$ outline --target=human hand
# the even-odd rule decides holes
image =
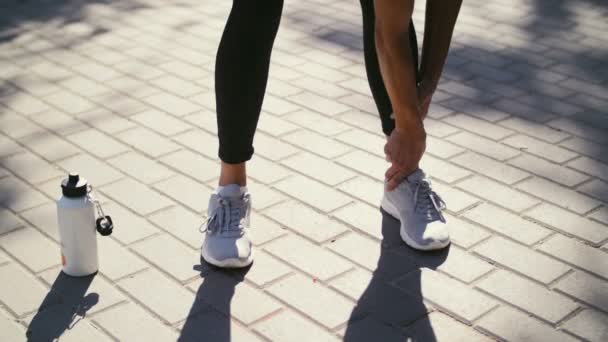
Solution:
[[[432,97],[436,88],[436,83],[429,80],[422,80],[417,87],[418,92],[417,93],[418,97],[419,113],[422,121],[426,118],[431,103]]]
[[[385,175],[387,182],[387,192],[395,189],[401,182],[405,178],[415,171],[418,167],[419,162],[426,149],[426,133],[422,124],[422,120],[417,122],[406,127],[395,128],[389,137],[384,149],[387,159],[391,164]]]

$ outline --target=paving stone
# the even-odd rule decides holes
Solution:
[[[292,271],[287,265],[266,253],[262,250],[257,250],[255,253],[255,262],[246,275],[245,278],[261,288],[268,283],[285,276]]]
[[[379,205],[383,195],[383,183],[371,179],[366,177],[359,176],[342,183],[337,186],[338,189],[367,203],[373,206]]]
[[[447,137],[446,139],[451,142],[486,156],[502,161],[512,158],[521,153],[514,149],[485,138],[483,138],[467,132],[460,132],[460,133]]]
[[[429,135],[427,137],[427,147],[426,152],[430,153],[430,154],[443,159],[448,159],[465,151],[465,149],[452,144],[440,139],[435,138]]]
[[[266,217],[259,214],[254,211],[251,214],[251,227],[256,230],[251,237],[252,243],[256,246],[262,245],[266,243],[282,236],[289,232],[285,228],[273,221],[272,221]]]
[[[94,62],[87,62],[73,67],[73,69],[93,80],[101,82],[105,81],[121,76],[121,74],[115,70],[98,63]]]
[[[56,242],[60,243],[57,218],[57,207],[56,203],[52,202],[21,212],[21,216],[45,235],[51,238]]]
[[[601,179],[608,180],[608,164],[602,163],[592,159],[586,157],[582,157],[574,160],[566,165],[570,167],[593,176],[597,177]]]
[[[495,336],[499,337],[505,340],[514,341],[540,341],[544,340],[559,341],[576,341],[576,339],[554,329],[550,326],[537,320],[522,312],[505,306],[502,306],[496,310],[481,318],[477,323],[479,327]],[[515,325],[519,328],[514,329]]]
[[[248,171],[248,175],[257,180],[265,184],[270,184],[278,181],[287,177],[292,174],[292,172],[276,163],[271,162],[258,156],[256,158],[255,154],[249,163]]]
[[[450,247],[449,254],[443,263],[436,268],[437,269],[453,277],[466,283],[470,283],[493,270],[494,268],[491,264],[483,260],[456,247]]]
[[[169,199],[153,191],[148,187],[130,179],[124,179],[117,182],[101,187],[101,191],[105,194],[139,214],[144,216],[161,209],[169,206],[173,203]]]
[[[475,286],[499,298],[550,323],[555,324],[564,318],[578,308],[577,304],[571,300],[557,293],[553,292],[538,284],[503,270],[498,270],[482,280]]]
[[[273,161],[278,161],[299,152],[297,148],[291,145],[269,136],[262,133],[256,133],[253,144],[256,152],[262,156]]]
[[[320,79],[325,81],[336,82],[343,81],[348,79],[348,75],[344,73],[333,68],[326,67],[317,63],[311,62],[306,62],[295,67],[296,70]]]
[[[205,212],[207,210],[206,203],[211,195],[212,189],[189,178],[179,175],[174,177],[173,177],[157,183],[154,186],[157,190],[179,202],[185,205],[192,210],[201,213]]]
[[[0,275],[5,281],[0,282],[0,299],[6,308],[18,316],[21,316],[34,311],[38,309],[48,292],[47,288],[35,278],[24,270],[13,263],[0,266]]]
[[[285,120],[268,113],[263,113],[260,117],[257,128],[261,131],[273,136],[277,137],[299,129],[299,127],[290,123]]]
[[[204,111],[182,117],[184,120],[205,130],[213,134],[217,135],[218,131],[216,114],[209,111],[203,110]]]
[[[118,92],[110,92],[93,98],[100,106],[122,116],[129,116],[150,109],[150,107],[144,103],[130,96],[130,94],[126,94]]]
[[[435,192],[439,194],[446,203],[447,207],[447,211],[454,213],[459,212],[476,204],[480,202],[480,200],[462,191],[451,186],[447,185],[437,182],[433,182],[432,185]]]
[[[51,110],[43,113],[31,116],[30,119],[41,126],[46,128],[63,137],[63,136],[85,130],[90,127],[66,114],[56,110]],[[21,128],[14,131],[21,137],[28,136],[27,132],[39,134],[43,131],[40,127],[34,125],[27,122],[22,122],[19,124]],[[26,132],[26,134],[22,134],[21,132]],[[8,133],[10,136],[14,136],[12,134]]]
[[[556,116],[548,111],[524,104],[520,102],[509,99],[502,99],[492,103],[491,106],[508,113],[521,117],[525,119],[531,120],[539,122],[545,122],[550,120],[556,118]]]
[[[228,317],[215,311],[204,312],[198,315],[191,316],[185,321],[181,330],[181,334],[178,341],[199,341],[203,340],[218,341],[224,341],[228,340],[233,341],[250,342],[260,342],[263,340],[245,328],[241,325],[236,323]]]
[[[557,234],[556,236],[540,245],[538,249],[570,264],[574,265],[604,278],[608,278],[608,267],[606,267],[608,262],[605,253],[598,249],[590,247],[574,240]]]
[[[371,115],[370,113],[364,112],[357,110],[350,110],[343,113],[335,116],[335,118],[348,125],[356,127],[381,137],[385,135],[381,130],[381,124],[378,115]]]
[[[397,285],[405,291],[411,293],[416,296],[422,295],[428,301],[450,314],[458,317],[468,323],[478,318],[498,305],[496,301],[477,291],[468,287],[462,283],[432,270],[423,268],[423,269],[412,272],[397,282]],[[444,291],[447,287],[451,291]]]
[[[450,125],[446,124],[442,121],[436,120],[429,118],[424,119],[424,126],[426,131],[428,135],[434,136],[438,138],[445,138],[445,137],[456,133],[461,131],[461,130]]]
[[[473,153],[466,153],[451,159],[452,162],[461,166],[499,181],[508,184],[512,184],[522,180],[530,176],[529,174],[516,168],[510,166],[481,155]]]
[[[526,213],[525,215],[539,222],[544,223],[561,231],[567,233],[595,244],[597,244],[608,238],[608,233],[602,225],[589,220],[549,204],[543,203],[543,204]]]
[[[188,245],[192,248],[196,249],[200,248],[202,240],[202,235],[198,229],[203,222],[203,218],[196,215],[182,207],[177,206],[166,210],[161,211],[149,216],[150,221]]]
[[[117,171],[112,167],[110,165],[116,166],[116,164],[110,161],[109,164],[100,161],[86,154],[81,154],[59,161],[57,164],[67,172],[78,172],[80,176],[86,178],[89,182],[89,183],[95,187],[104,185],[115,181],[124,177],[121,173]]]
[[[443,121],[454,126],[470,131],[490,139],[499,140],[504,138],[514,133],[513,131],[484,120],[481,120],[471,116],[463,114],[458,114],[445,118]]]
[[[13,177],[7,177],[0,179],[0,203],[16,212],[18,212],[49,202],[49,200],[39,192],[25,183]]]
[[[169,235],[164,234],[148,238],[131,246],[134,251],[141,255],[157,267],[182,282],[194,277],[199,273],[193,269],[193,264],[198,264],[200,257],[198,251],[186,248],[188,247]]]
[[[292,103],[293,102],[286,101],[278,97],[269,94],[265,97],[262,109],[264,112],[268,112],[273,114],[282,116],[282,115],[293,112],[300,109],[300,107]]]
[[[370,316],[356,321],[349,321],[348,325],[344,328],[344,340],[348,341],[359,342],[368,341],[376,339],[379,339],[383,341],[405,341],[409,338],[399,329],[383,322],[380,322],[372,316]]]
[[[141,154],[133,152],[129,152],[108,160],[108,163],[129,175],[147,184],[151,184],[170,177],[175,174],[171,170],[159,163]]]
[[[583,174],[578,172],[547,161],[530,155],[522,155],[509,161],[509,164],[513,165],[537,175],[541,176],[566,186],[571,187],[581,183],[589,179],[589,177]]]
[[[275,341],[291,341],[295,340],[306,341],[338,341],[337,337],[329,333],[315,324],[292,311],[285,310],[274,316],[255,325],[254,330],[270,340]]]
[[[484,203],[465,212],[464,217],[476,222],[491,230],[529,246],[533,245],[551,234],[551,231],[541,226],[518,216],[491,204]]]
[[[596,179],[590,182],[584,184],[580,186],[577,190],[584,193],[594,197],[604,202],[608,202],[608,183],[601,181]]]
[[[153,157],[157,157],[175,151],[179,149],[179,145],[176,144],[158,134],[144,128],[138,127],[117,134],[117,138],[123,141],[127,144]]]
[[[0,236],[0,246],[16,258],[27,267],[34,272],[38,272],[53,266],[57,265],[61,262],[59,246],[31,227],[27,227],[12,232],[8,234]]]
[[[605,224],[608,224],[608,207],[603,207],[598,210],[594,211],[593,213],[589,215],[589,218],[591,218],[601,222]]]
[[[0,158],[12,155],[21,152],[23,152],[23,148],[20,146],[14,141],[8,138],[9,137],[0,136]]]
[[[480,119],[492,122],[493,123],[506,118],[509,116],[508,114],[490,107],[480,104],[475,101],[466,100],[461,98],[453,98],[453,99],[443,102],[441,107],[448,107],[451,109],[443,109],[450,111],[454,110],[458,112],[465,113]],[[458,120],[464,120],[462,123],[466,122],[466,119],[461,118]],[[464,117],[461,113],[459,117]],[[470,127],[462,127],[467,129]],[[470,123],[476,122],[474,120]],[[483,123],[482,126],[486,126]],[[469,126],[475,125],[473,124]]]
[[[98,241],[99,269],[102,274],[114,281],[118,279],[142,270],[148,267],[146,263],[122,246],[110,238],[100,238]]]
[[[10,108],[19,113],[27,116],[43,112],[51,108],[45,103],[38,98],[30,95],[26,93],[19,92],[10,96],[3,96],[2,103],[6,106]]]
[[[562,163],[579,156],[575,153],[550,143],[543,142],[534,138],[522,135],[515,135],[504,140],[501,142],[515,148],[549,160],[558,163]]]
[[[362,130],[354,129],[338,135],[335,139],[356,147],[360,149],[376,155],[380,157],[385,157],[384,148],[387,140],[375,134],[371,134]]]
[[[35,134],[20,139],[21,143],[34,152],[41,156],[45,159],[53,162],[77,154],[81,151],[71,144],[49,132],[40,133]]]
[[[51,104],[60,110],[69,114],[76,114],[84,112],[93,109],[95,106],[95,104],[88,100],[82,97],[67,91],[62,90],[46,96],[42,99]]]
[[[347,270],[352,267],[348,262],[328,251],[301,238],[294,235],[290,235],[279,239],[275,240],[265,245],[264,249],[276,257],[289,263],[314,277],[322,280],[326,280]],[[297,253],[291,253],[295,250],[300,251]]]
[[[20,177],[31,183],[39,183],[62,175],[58,168],[39,157],[31,153],[22,153],[0,159],[0,164]]]
[[[127,303],[113,308],[99,314],[94,317],[94,321],[101,326],[115,338],[119,340],[146,341],[161,341],[176,340],[178,336],[173,329],[159,321],[140,307],[132,303]]]
[[[165,75],[149,81],[149,83],[154,85],[166,91],[178,96],[191,96],[204,91],[204,88],[197,86],[193,83],[171,75]]]
[[[14,230],[24,225],[23,221],[10,211],[4,208],[0,208],[0,235]]]
[[[474,251],[478,254],[510,269],[545,284],[549,284],[569,271],[570,267],[554,259],[529,249],[524,246],[515,243],[501,237],[494,237],[475,247]]]
[[[376,274],[360,268],[357,268],[335,278],[330,281],[330,286],[334,289],[340,292],[354,300],[357,301],[361,298],[372,282]]]
[[[340,209],[333,213],[333,216],[353,226],[359,231],[377,239],[382,239],[382,224],[383,222],[380,210],[359,202],[353,204]]]
[[[459,341],[491,341],[491,339],[484,335],[450,317],[439,312],[433,312],[426,317],[415,323],[407,328],[406,336],[411,336],[412,340],[427,341],[448,341],[452,340]]]
[[[549,126],[572,134],[578,136],[582,138],[588,139],[598,143],[608,143],[608,138],[605,131],[599,128],[590,126],[585,124],[581,122],[566,118],[559,118],[548,123]]]
[[[444,215],[449,223],[451,242],[463,248],[467,249],[476,244],[488,238],[491,234],[485,230],[475,225],[446,213]]]
[[[218,179],[220,171],[220,165],[206,158],[186,150],[181,150],[172,153],[161,158],[160,161],[168,166],[178,170],[183,173],[202,182]]]
[[[194,113],[201,109],[201,107],[190,101],[177,96],[166,93],[162,93],[152,95],[152,96],[144,98],[145,102],[155,107],[168,113],[179,117]]]
[[[122,243],[127,245],[159,232],[159,230],[149,222],[115,203],[108,203],[103,205],[104,211],[107,214],[111,215],[115,228],[112,235],[114,237]]]
[[[224,314],[229,315],[248,325],[279,310],[283,306],[274,299],[263,292],[237,279],[233,278],[222,272],[213,272],[205,276],[205,277],[197,292],[197,300],[201,300],[220,312]]]
[[[379,181],[384,181],[384,175],[387,168],[388,170],[389,164],[384,159],[359,150],[355,150],[336,159],[335,161]]]
[[[321,158],[309,153],[304,152],[283,160],[282,164],[308,176],[329,185],[334,186],[347,180],[354,177],[356,175],[346,168],[342,167],[327,159]]]
[[[501,206],[517,212],[520,212],[539,203],[539,201],[530,197],[511,188],[482,177],[476,176],[458,183],[458,187],[483,198],[485,198]]]
[[[605,295],[603,295],[608,289],[608,285],[604,280],[580,271],[576,271],[556,284],[555,287],[559,291],[597,308],[604,311],[608,308],[608,301]]]
[[[604,163],[608,163],[608,157],[605,153],[605,145],[596,143],[586,140],[579,138],[573,138],[560,143],[560,146],[564,147],[570,150],[578,153],[598,160]]]
[[[348,300],[323,285],[308,278],[298,275],[294,275],[268,287],[268,292],[290,305],[297,308],[312,320],[330,329],[335,328],[348,320],[354,304]],[[321,303],[333,303],[328,307]]]
[[[16,114],[9,112],[0,113],[0,131],[12,138],[15,139],[30,135],[34,133],[39,133],[43,131],[41,127],[22,117]]]
[[[105,93],[111,90],[110,88],[106,86],[101,83],[93,81],[87,78],[80,76],[75,76],[65,80],[59,83],[70,91],[84,97],[97,96]]]
[[[526,144],[529,152],[538,151],[540,147],[548,147],[553,145],[547,145],[539,142],[536,139],[540,139],[553,144],[563,140],[570,136],[567,133],[549,126],[520,118],[512,117],[500,122],[498,124],[534,137],[535,139],[520,135],[506,139],[514,144],[508,144],[517,147],[516,144]],[[550,150],[557,152],[555,156],[557,158],[566,158],[568,155],[567,151],[560,150],[554,147],[550,147]]]
[[[322,184],[304,177],[302,176],[293,176],[274,184],[274,187],[281,191],[302,201],[324,212],[330,212],[351,202],[351,199],[335,190]]]
[[[302,127],[305,127],[318,133],[325,136],[332,136],[348,130],[350,129],[350,127],[340,122],[317,113],[306,110],[295,112],[284,116],[285,119],[294,123]]]
[[[349,230],[347,227],[334,220],[307,207],[295,201],[288,201],[274,206],[264,211],[264,214],[270,217],[285,226],[290,228],[300,234],[318,243],[328,240]]]
[[[160,134],[167,136],[171,136],[188,130],[192,128],[192,126],[165,113],[157,110],[148,110],[132,116],[131,119],[155,131]]]
[[[174,140],[191,149],[198,153],[201,153],[207,157],[217,161],[218,156],[219,146],[219,142],[217,137],[199,129],[195,129],[175,136]]]
[[[420,167],[424,169],[432,178],[435,178],[447,183],[453,183],[459,180],[471,175],[471,172],[460,167],[456,166],[437,158],[435,158],[427,154],[428,155],[424,155],[420,162]]]
[[[329,249],[358,264],[370,271],[374,271],[378,265],[381,254],[381,246],[380,242],[367,238],[355,233],[351,233],[337,239],[331,243],[327,245]]]
[[[88,319],[80,317],[79,315],[74,313],[74,309],[61,305],[56,305],[33,315],[29,315],[23,320],[28,326],[28,330],[26,333],[28,340],[56,340],[60,338],[63,341],[69,341],[73,342],[82,341],[112,341],[109,337],[102,332],[99,328],[93,326]],[[68,321],[74,316],[73,320],[77,320],[76,323]],[[70,325],[66,327],[66,319]]]
[[[191,307],[195,301],[195,295],[155,270],[150,269],[125,278],[118,282],[119,286],[167,322],[171,323],[175,323],[186,318]],[[167,301],[166,298],[171,298],[171,301]]]
[[[93,129],[89,129],[84,131],[67,136],[67,139],[76,145],[88,151],[98,157],[103,159],[111,157],[127,151],[130,149],[123,144]]]
[[[572,318],[562,325],[563,329],[590,341],[603,341],[608,339],[608,316],[598,311],[588,309],[581,312],[576,316]]]
[[[13,318],[10,314],[5,312],[4,310],[0,310],[0,331],[2,331],[3,338],[6,338],[7,341],[26,341],[25,331],[23,327],[17,323],[17,320]]]

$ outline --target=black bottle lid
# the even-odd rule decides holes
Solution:
[[[64,196],[70,198],[74,198],[86,196],[88,183],[86,179],[80,177],[78,173],[70,173],[68,178],[64,179],[61,184],[62,192]]]

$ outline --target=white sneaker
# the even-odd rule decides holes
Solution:
[[[211,194],[207,213],[208,217],[203,230],[205,237],[201,250],[201,255],[206,262],[222,268],[236,268],[245,267],[251,264],[253,260],[252,242],[249,236],[251,201],[249,193],[241,194],[241,190],[239,185],[234,184],[226,186],[218,193]]]
[[[422,170],[418,169],[409,176],[393,191],[385,191],[381,206],[383,210],[401,222],[400,234],[404,242],[414,249],[423,250],[434,250],[443,248],[450,244],[450,240],[447,222],[441,211],[445,209],[445,202],[431,189],[431,183]]]

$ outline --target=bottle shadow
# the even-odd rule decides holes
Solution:
[[[427,342],[436,341],[436,336],[428,316],[430,309],[423,301],[421,286],[421,268],[436,269],[445,261],[449,253],[449,247],[439,251],[425,252],[419,252],[407,246],[402,240],[399,233],[401,223],[382,211],[382,234],[381,251],[377,266],[351,314],[344,336],[344,341],[348,342],[365,341],[382,341],[386,342],[421,341]]]
[[[27,328],[26,335],[28,341],[51,341],[60,340],[61,335],[67,330],[74,328],[80,320],[86,317],[87,312],[99,302],[99,295],[96,293],[90,293],[84,296],[93,281],[96,274],[83,277],[71,277],[60,271],[50,289]]]
[[[234,295],[236,286],[243,281],[251,266],[239,269],[223,269],[217,268],[208,264],[201,257],[201,264],[194,267],[201,272],[202,282],[197,291],[195,299],[187,318],[182,327],[180,335],[178,339],[179,342],[211,341],[218,342],[230,342],[232,339],[234,324],[231,320],[231,302]]]

